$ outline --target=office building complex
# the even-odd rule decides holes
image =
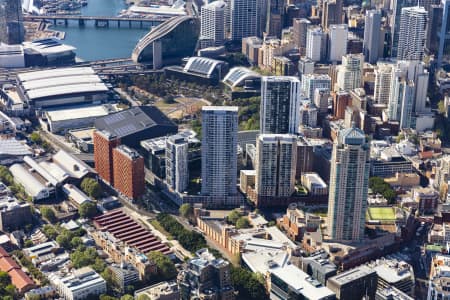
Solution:
[[[315,74],[308,74],[302,76],[302,92],[304,96],[311,100],[314,100],[314,97],[317,89],[326,90],[330,91],[331,87],[331,79],[329,75]]]
[[[409,7],[417,5],[417,1],[413,0],[395,0],[391,2],[391,9],[393,12],[391,16],[390,24],[391,30],[391,57],[395,58],[397,57],[397,53],[399,41],[400,24],[401,14],[403,8]]]
[[[234,289],[231,280],[231,267],[228,261],[214,257],[207,249],[201,249],[196,252],[196,257],[189,260],[185,269],[181,271],[178,277],[178,284],[179,286],[181,299],[213,299],[234,300]]]
[[[362,54],[349,54],[342,57],[342,65],[338,67],[337,80],[337,86],[339,90],[349,91],[358,88],[362,87],[362,78],[363,58]]]
[[[326,47],[325,43],[326,39],[325,40],[326,35],[320,27],[310,27],[307,29],[306,52],[306,57],[310,59],[315,62],[323,61]]]
[[[296,155],[297,145],[295,136],[287,134],[262,134],[258,136],[256,143],[256,178],[255,185],[256,193],[261,197],[288,197],[292,195],[295,189],[295,170],[297,154]]]
[[[339,240],[361,240],[364,236],[365,214],[367,206],[368,181],[369,177],[370,165],[369,155],[370,149],[365,137],[364,132],[359,129],[354,127],[341,130],[333,148],[331,163],[328,216],[328,224],[329,234],[332,239]]]
[[[202,6],[201,11],[201,21],[200,40],[200,44],[201,48],[220,46],[224,43],[226,36],[225,27],[225,19],[226,3],[220,0],[211,3],[207,5]]]
[[[329,42],[328,45],[328,61],[333,62],[341,61],[343,56],[347,54],[348,25],[344,24],[339,24],[337,25],[330,25],[328,31]]]
[[[24,40],[25,31],[24,31],[22,11],[22,1],[18,0],[2,0],[0,3],[0,42],[6,44],[10,45],[17,44],[21,44]]]
[[[432,28],[434,29],[438,29],[437,33],[439,42],[437,58],[438,60],[438,67],[442,66],[443,62],[448,62],[449,56],[449,47],[448,42],[450,42],[450,36],[448,33],[448,23],[450,20],[449,12],[450,12],[450,0],[441,0],[441,4],[439,10],[440,13],[442,13],[442,18],[440,21],[440,28]],[[434,20],[440,18],[437,15],[434,19],[430,20],[430,26]]]
[[[243,38],[251,36],[259,36],[260,30],[260,24],[261,20],[260,15],[260,8],[259,4],[262,3],[258,0],[229,0],[230,18],[230,32],[231,40],[236,41],[241,41]]]
[[[311,25],[311,21],[305,18],[301,18],[303,19],[294,19],[293,22],[293,40],[295,45],[299,50],[301,56],[303,56],[306,54],[307,36],[308,27]]]
[[[281,33],[284,25],[284,8],[285,0],[267,0],[267,13],[265,33],[266,35],[271,36],[281,37]]]
[[[377,62],[382,53],[380,49],[380,43],[384,44],[381,34],[381,12],[377,10],[370,10],[366,12],[365,19],[364,36],[363,53],[366,61],[372,64]]]
[[[68,300],[72,300],[83,299],[90,295],[94,296],[106,293],[106,281],[97,273],[93,269],[89,267],[85,267],[75,271],[67,276],[56,274],[51,274],[49,277],[50,281],[56,288],[61,297]]]
[[[393,68],[392,72],[390,93],[387,113],[389,120],[398,121],[400,124],[400,128],[416,128],[416,115],[426,111],[426,104],[429,73],[424,67],[424,63],[417,61],[399,61]]]
[[[202,109],[202,146],[202,183],[201,194],[209,196],[225,197],[237,194],[237,142],[238,120],[238,107],[214,106],[204,106]]]
[[[343,0],[326,0],[322,2],[322,21],[321,19],[322,28],[326,29],[330,26],[334,24],[341,24],[343,21],[342,14],[343,16]]]
[[[397,54],[397,60],[422,60],[424,52],[427,30],[427,11],[422,7],[413,7],[403,8],[401,13],[399,38]]]
[[[336,293],[336,298],[340,300],[350,300],[371,299],[375,299],[375,295],[377,287],[377,272],[364,265],[358,267],[341,273],[328,279],[327,282],[327,287],[331,290]]]
[[[276,76],[272,76],[268,77],[263,77],[261,83],[261,97],[260,120],[260,132],[264,134],[268,133],[277,134],[295,133],[298,129],[299,113],[300,87],[300,82],[296,77]]]
[[[113,155],[114,186],[114,187],[121,193],[127,197],[133,199],[137,198],[143,195],[145,190],[145,183],[144,160],[136,151],[124,145],[120,145],[113,149]]]
[[[106,131],[95,131],[93,135],[94,145],[94,156],[95,168],[101,178],[105,181],[114,186],[113,158],[113,149],[119,145],[120,145],[120,139]]]
[[[189,181],[188,156],[188,150],[189,144],[185,137],[181,135],[175,135],[169,137],[166,142],[166,181],[170,188],[178,192],[184,192],[188,185]]]
[[[374,72],[375,74],[374,98],[374,103],[387,105],[389,101],[390,90],[391,86],[392,70],[392,64],[378,63],[376,68]]]
[[[316,127],[317,125],[317,118],[318,110],[317,108],[314,104],[308,102],[304,103],[300,106],[299,121],[299,125],[301,125],[311,127]]]

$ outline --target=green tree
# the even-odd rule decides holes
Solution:
[[[122,300],[134,300],[134,297],[128,294],[127,294],[123,296],[119,299]]]
[[[73,248],[72,244],[73,246],[72,242],[75,237],[75,236],[71,231],[67,230],[63,230],[56,238],[56,241],[59,245],[67,250],[71,250]],[[74,244],[78,242],[75,239]]]
[[[380,194],[385,198],[387,199],[390,204],[394,204],[397,196],[395,191],[393,190],[389,184],[385,182],[383,178],[379,177],[373,177],[369,178],[369,187],[372,191],[372,192],[376,194]]]
[[[13,177],[11,173],[7,167],[2,165],[0,165],[0,181],[1,181],[7,185],[12,185],[14,182]]]
[[[52,208],[44,206],[40,210],[43,217],[47,219],[50,223],[55,223],[57,220],[54,210]]]
[[[236,300],[265,300],[269,299],[264,285],[260,282],[260,278],[254,273],[250,271],[244,269],[240,267],[235,267],[231,266],[231,276],[232,282],[238,294]]]
[[[193,208],[189,203],[185,203],[180,206],[179,211],[180,215],[185,218],[190,220],[193,216],[194,213]]]
[[[57,231],[52,225],[47,224],[45,225],[44,225],[42,230],[46,237],[52,240],[53,240],[58,236],[58,232]]]
[[[232,224],[236,225],[236,223],[242,215],[239,209],[235,209],[230,212],[230,213],[227,217],[228,222]]]
[[[119,300],[118,298],[103,294],[101,296],[100,294],[99,300]]]
[[[1,271],[0,272],[0,286],[4,287],[8,285],[9,284],[11,284],[11,278],[7,272]]]
[[[115,281],[114,281],[112,272],[109,268],[105,268],[100,274],[105,281],[106,281],[108,290],[112,290],[116,285]]]
[[[40,144],[42,143],[42,139],[39,133],[35,131],[36,132],[31,133],[30,138],[31,141],[36,144]]]
[[[438,102],[438,110],[440,114],[444,114],[446,113],[446,109],[445,105],[444,100],[442,100]]]
[[[173,262],[165,255],[160,252],[156,251],[152,251],[147,255],[149,259],[155,263],[157,267],[157,278],[162,281],[172,279],[177,275],[177,271]]]
[[[106,267],[106,265],[104,261],[99,257],[97,257],[94,262],[91,266],[96,272],[100,273],[104,271]]]
[[[79,209],[79,213],[80,217],[85,218],[93,218],[97,213],[97,208],[96,203],[88,201],[90,202],[85,202],[80,205]]]
[[[101,197],[103,193],[103,191],[99,182],[92,178],[85,178],[81,183],[81,189],[89,196],[96,199],[97,198]]]
[[[240,217],[236,222],[236,227],[237,229],[248,228],[250,227],[250,223],[248,218],[244,216]]]
[[[72,249],[75,249],[82,245],[83,245],[82,239],[80,237],[76,236],[72,238],[70,242],[70,245]]]
[[[96,248],[89,248],[83,249],[79,248],[70,254],[70,258],[74,267],[76,268],[80,268],[85,266],[89,266],[95,264],[98,255],[95,249]]]

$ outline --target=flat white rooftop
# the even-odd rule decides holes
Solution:
[[[111,112],[106,105],[90,105],[86,106],[58,109],[47,110],[46,114],[49,120],[54,122],[67,120],[78,119],[91,118],[100,117],[108,115]]]
[[[65,76],[53,78],[47,78],[29,81],[22,82],[22,85],[25,90],[33,90],[64,85],[70,85],[76,83],[82,84],[85,83],[102,83],[102,80],[98,76],[93,74],[94,75],[81,75]]]
[[[305,298],[313,300],[327,299],[335,294],[329,289],[310,277],[310,276],[301,270],[297,267],[291,264],[287,264],[282,267],[278,266],[274,268],[269,270],[269,272],[275,275],[301,294],[305,296]]]
[[[106,92],[109,90],[104,83],[85,83],[81,84],[75,83],[74,84],[58,86],[44,88],[33,90],[29,90],[27,94],[28,94],[29,99],[37,99],[45,97],[64,95],[74,94],[78,93],[101,92]]]
[[[37,71],[27,72],[21,73],[17,75],[18,79],[22,82],[26,81],[37,80],[48,78],[57,78],[63,76],[87,75],[95,75],[95,71],[90,67],[72,67],[70,68],[59,68]]]

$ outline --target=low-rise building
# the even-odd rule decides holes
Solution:
[[[334,291],[323,285],[318,281],[307,274],[297,267],[292,264],[286,264],[282,265],[274,264],[269,267],[267,279],[267,285],[272,299],[287,300],[294,298],[300,299],[323,300],[332,300],[336,299],[336,295]]]
[[[61,297],[62,297],[66,300],[78,300],[85,299],[88,295],[93,296],[106,293],[106,281],[90,267],[83,267],[85,268],[78,269],[69,274],[62,274],[54,273],[49,275],[50,282],[57,290]]]
[[[450,284],[450,256],[442,254],[437,254],[432,258],[431,262],[427,300],[450,299],[450,290],[447,288]]]
[[[378,280],[378,290],[383,290],[390,287],[393,287],[409,295],[413,295],[414,291],[414,285],[415,281],[414,272],[412,266],[407,263],[403,261],[398,261],[395,259],[391,259],[387,258],[382,258],[371,262],[367,265],[377,272]]]
[[[328,279],[327,283],[327,287],[336,293],[336,298],[340,300],[359,300],[368,297],[368,299],[375,299],[375,296],[377,288],[377,275],[376,271],[364,265],[348,270]]]
[[[188,261],[187,267],[179,273],[177,280],[180,288],[181,299],[191,299],[197,297],[200,299],[214,299],[231,300],[235,299],[234,290],[231,280],[231,273],[230,264],[228,261],[221,259],[217,259],[206,249],[201,249],[196,252],[196,257]]]
[[[434,213],[436,209],[439,202],[439,193],[435,190],[431,188],[415,188],[413,191],[413,198],[416,203],[417,203],[418,209],[420,214],[430,214]]]
[[[134,285],[139,279],[139,274],[138,270],[128,263],[122,263],[119,265],[113,265],[108,268],[112,271],[112,276],[114,281],[122,291],[125,291],[127,286]]]
[[[313,195],[327,195],[328,193],[328,186],[317,173],[310,172],[312,173],[304,173],[301,175],[301,179],[302,185],[306,187],[309,192]]]
[[[321,284],[326,285],[327,279],[337,274],[337,266],[332,263],[329,259],[328,254],[323,250],[313,253],[308,257],[301,257],[301,266],[302,270],[312,277],[320,282]]]
[[[135,291],[135,299],[141,299],[141,295],[143,299],[159,300],[180,300],[180,293],[176,282],[170,282],[164,281],[148,287]]]
[[[297,203],[293,203],[288,206],[286,213],[282,218],[278,220],[278,223],[281,227],[286,233],[289,238],[294,241],[302,241],[303,235],[307,232],[315,232],[320,226],[321,220],[319,216],[310,213],[304,212],[301,206],[300,207]]]
[[[390,177],[395,176],[396,173],[412,173],[412,163],[404,158],[398,150],[394,147],[386,147],[378,152],[376,156],[374,156],[372,151],[371,157],[371,161],[370,172],[371,176],[386,177]]]
[[[78,208],[83,204],[85,203],[92,202],[92,199],[88,196],[82,191],[74,185],[67,183],[62,188],[63,191],[71,202]]]
[[[29,278],[29,276],[25,274],[13,258],[10,257],[10,256],[3,247],[0,247],[0,271],[7,272],[11,279],[11,282],[19,293],[22,294],[36,287],[36,286],[33,280]]]
[[[108,104],[102,105],[87,105],[72,107],[67,107],[47,109],[41,118],[41,122],[47,130],[53,133],[63,133],[70,129],[76,129],[90,127],[94,125],[94,121],[98,118],[106,116],[117,111],[115,106]]]
[[[17,229],[26,224],[31,222],[31,208],[29,203],[19,202],[16,198],[9,196],[0,196],[0,230],[5,231],[11,231]]]

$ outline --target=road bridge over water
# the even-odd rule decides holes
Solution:
[[[47,21],[52,22],[56,25],[59,22],[63,22],[67,26],[69,25],[69,21],[77,21],[79,26],[85,26],[87,22],[94,22],[95,27],[108,27],[112,24],[116,24],[120,29],[122,23],[126,23],[130,28],[133,27],[133,24],[138,24],[143,29],[144,24],[150,27],[156,26],[169,19],[168,17],[157,16],[150,18],[124,17],[95,16],[68,15],[24,15],[24,21]]]

